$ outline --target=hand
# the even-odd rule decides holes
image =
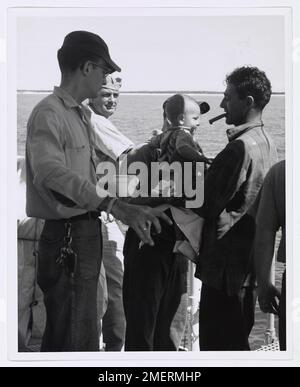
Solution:
[[[271,284],[268,284],[264,286],[259,286],[257,289],[258,296],[258,300],[260,308],[264,313],[272,313],[277,315],[279,311],[279,306],[280,292],[275,286]]]
[[[159,220],[159,218],[166,222],[170,225],[172,225],[171,219],[161,210],[156,208],[152,208],[147,206],[133,205],[117,200],[114,205],[111,212],[116,219],[118,219],[132,228],[133,228],[141,240],[143,242],[151,245],[152,247],[154,244],[150,232],[151,225],[153,225],[157,233],[161,233],[161,226]]]

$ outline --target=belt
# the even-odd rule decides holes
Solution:
[[[68,218],[62,219],[48,220],[48,222],[69,222],[85,220],[95,220],[99,218],[100,214],[99,212],[95,211],[91,211],[89,212],[75,216]]]
[[[91,211],[89,212],[66,219],[67,220],[71,221],[84,220],[88,220],[95,219],[99,218],[100,214],[99,212],[95,211]]]

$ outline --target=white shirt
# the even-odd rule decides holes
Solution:
[[[96,114],[89,108],[91,112],[91,116],[90,118],[93,128],[93,137],[94,135],[93,142],[97,149],[101,150],[102,152],[116,161],[121,154],[128,149],[134,146],[133,142],[121,133],[113,124],[113,123],[106,118],[98,114]]]

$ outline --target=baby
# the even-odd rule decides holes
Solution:
[[[166,161],[170,163],[177,161],[183,162],[188,161],[197,162],[203,162],[210,165],[210,160],[205,157],[199,144],[195,142],[193,137],[196,130],[199,127],[201,111],[200,107],[196,100],[189,96],[180,94],[176,94],[166,100],[163,105],[164,113],[164,123],[163,132],[152,138],[150,142],[150,145],[161,150],[159,161]]]
[[[162,132],[151,139],[149,143],[152,147],[160,149],[160,155],[158,161],[170,163],[177,162],[193,162],[193,167],[198,162],[202,162],[206,165],[212,161],[205,157],[200,146],[194,139],[194,134],[200,124],[200,117],[201,113],[206,113],[209,109],[209,105],[204,102],[202,104],[187,95],[176,94],[166,100],[163,105],[164,113],[164,123]],[[180,253],[195,262],[199,249],[203,223],[203,219],[199,215],[199,208],[192,209],[178,208],[172,207],[171,211],[175,224],[175,228],[176,240],[174,248],[174,253]],[[195,167],[192,174],[195,175]],[[172,184],[172,176],[170,183],[170,187]]]
[[[205,157],[199,144],[194,139],[194,134],[200,123],[200,115],[206,113],[209,109],[209,105],[205,102],[198,102],[189,96],[180,94],[176,94],[164,101],[163,108],[163,114],[164,122],[162,132],[151,138],[149,145],[154,148],[158,148],[160,152],[158,162],[166,162],[170,164],[174,162],[180,162],[182,165],[182,173],[184,173],[183,163],[188,162],[192,162],[192,185],[195,186],[196,173],[196,162],[200,162],[204,163],[204,172],[211,160]],[[174,191],[174,176],[170,175],[170,181],[160,184],[172,186]],[[182,174],[182,192],[184,192],[184,178]],[[162,192],[169,190],[163,189]]]

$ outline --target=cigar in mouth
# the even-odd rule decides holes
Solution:
[[[208,123],[212,124],[217,121],[225,117],[226,115],[226,113],[223,113],[215,117],[214,117],[208,121],[210,122]]]

